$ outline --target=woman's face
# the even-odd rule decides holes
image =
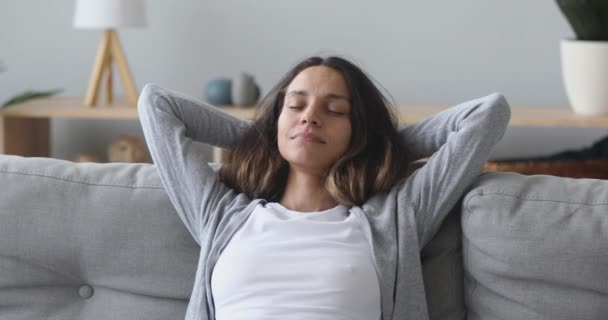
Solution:
[[[287,87],[283,106],[278,121],[278,146],[280,154],[292,166],[309,169],[322,174],[347,150],[351,137],[351,122],[350,117],[351,107],[349,90],[341,73],[331,68],[323,66],[314,66],[305,69],[297,75]]]

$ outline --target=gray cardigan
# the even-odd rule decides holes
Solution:
[[[399,133],[412,156],[405,163],[430,155],[426,164],[396,185],[388,192],[374,195],[360,207],[351,207],[350,212],[359,216],[367,239],[370,243],[380,285],[382,320],[429,319],[423,283],[420,255],[421,248],[432,238],[446,216],[479,174],[493,147],[503,136],[510,118],[510,106],[502,94],[494,93],[487,96],[462,103],[415,124],[401,127]],[[215,320],[213,296],[211,290],[211,274],[220,254],[235,232],[247,219],[257,204],[265,203],[265,199],[252,199],[227,187],[220,181],[217,168],[208,164],[205,158],[205,144],[228,148],[234,145],[250,123],[234,117],[212,106],[174,91],[149,83],[143,88],[138,103],[138,112],[147,144],[161,180],[171,201],[183,222],[201,248],[194,285],[187,309],[186,320]]]

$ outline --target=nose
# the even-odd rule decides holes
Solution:
[[[313,102],[308,106],[306,108],[302,114],[300,121],[303,124],[309,124],[309,123],[314,126],[320,126],[321,124],[321,120],[319,114],[320,105],[316,104],[318,103]]]

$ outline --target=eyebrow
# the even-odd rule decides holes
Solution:
[[[348,101],[350,101],[351,100],[347,97],[346,96],[333,93],[326,94],[324,98],[329,99],[342,99]],[[292,90],[287,93],[287,95],[306,96],[308,96],[308,92],[303,90]]]

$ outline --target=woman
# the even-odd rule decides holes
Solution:
[[[428,319],[419,251],[432,238],[446,215],[479,174],[493,147],[502,137],[510,117],[510,108],[504,97],[496,93],[457,105],[416,124],[399,129],[387,101],[366,74],[351,63],[339,57],[320,58],[312,57],[301,62],[287,73],[261,104],[261,112],[253,122],[239,120],[218,109],[173,91],[149,84],[141,92],[138,109],[147,143],[163,184],[176,210],[201,249],[195,281],[185,319]],[[203,143],[233,149],[232,160],[218,171],[205,162]],[[410,174],[406,169],[410,161],[431,156],[423,167]]]

